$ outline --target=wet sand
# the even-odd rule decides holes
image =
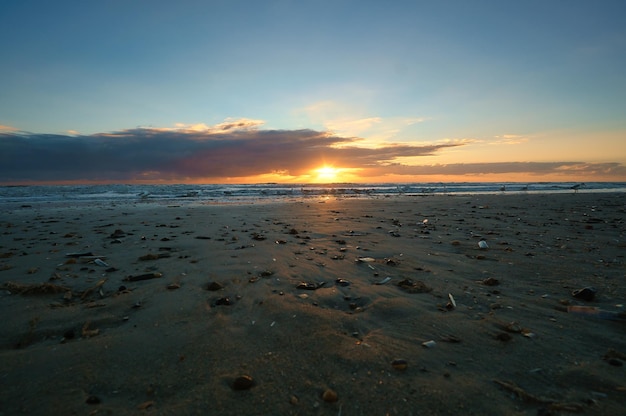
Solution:
[[[272,204],[185,206],[168,206],[145,203],[70,207],[46,204],[3,207],[0,215],[0,414],[122,415],[126,414],[321,415],[495,415],[622,414],[626,406],[626,263],[626,194],[571,194],[551,195],[407,196],[376,199],[332,199]]]

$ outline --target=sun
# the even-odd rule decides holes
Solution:
[[[321,167],[314,170],[316,174],[316,180],[319,182],[332,182],[336,180],[340,170],[331,166],[325,165]]]

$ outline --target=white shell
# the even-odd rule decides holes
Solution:
[[[486,241],[482,240],[478,242],[478,245],[480,249],[488,249],[489,247]]]
[[[375,259],[371,257],[360,257],[355,260],[358,262],[375,262]]]
[[[448,295],[450,302],[455,309],[457,306],[456,302],[452,294],[449,293]]]
[[[94,261],[95,264],[102,267],[108,267],[108,264],[102,260],[98,258],[97,257]]]
[[[378,282],[375,282],[376,285],[383,285],[389,282],[390,280],[391,282],[391,277],[385,277],[385,278]]]

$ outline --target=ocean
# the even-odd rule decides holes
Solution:
[[[352,184],[348,183],[336,184],[282,184],[272,183],[240,185],[194,184],[145,185],[139,184],[79,185],[64,185],[0,186],[0,205],[52,203],[76,204],[87,203],[155,203],[178,204],[240,204],[265,202],[296,201],[305,199],[336,198],[379,198],[406,195],[420,196],[433,195],[511,194],[527,193],[531,194],[554,193],[626,192],[626,182],[592,182],[583,184],[570,182],[502,183],[483,182],[475,183],[455,182],[451,183],[404,183]]]

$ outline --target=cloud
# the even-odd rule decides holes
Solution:
[[[217,181],[275,173],[296,177],[309,174],[311,170],[325,163],[356,169],[367,169],[392,165],[396,158],[432,155],[445,148],[460,146],[457,142],[429,145],[391,144],[374,148],[357,146],[359,138],[348,138],[313,130],[261,130],[262,120],[229,120],[214,126],[199,124],[190,125],[180,124],[173,128],[140,128],[89,135],[61,135],[8,132],[0,132],[0,183],[13,183],[39,181],[57,182],[68,181],[101,181],[118,182],[139,180],[182,181],[210,178]]]
[[[385,117],[366,115],[368,111],[362,106],[355,106],[351,103],[329,100],[323,100],[312,104],[296,111],[299,115],[304,115],[308,121],[321,126],[337,135],[349,137],[367,137],[371,141],[382,141],[392,139],[411,126],[430,120],[430,117]]]
[[[0,125],[0,132],[7,131],[17,131],[20,130],[14,127],[4,125]]]
[[[354,119],[337,119],[328,121],[324,124],[328,129],[339,135],[356,136],[370,129],[375,124],[381,123],[382,119],[379,117],[368,117],[370,118]]]
[[[505,134],[496,136],[494,137],[498,140],[490,142],[490,144],[495,145],[513,145],[528,142],[529,138],[521,135],[511,134]]]
[[[515,175],[522,174],[539,178],[548,176],[555,177],[562,177],[564,181],[569,178],[592,177],[619,177],[626,178],[626,166],[618,163],[554,162],[502,162],[498,163],[467,163],[420,165],[405,165],[397,164],[393,166],[381,166],[369,172],[373,177],[386,172],[391,172],[395,175],[418,176],[478,177],[492,175]]]
[[[270,176],[287,181],[308,180],[313,170],[327,163],[355,175],[355,179],[380,181],[390,177],[396,180],[417,181],[440,180],[445,177],[454,180],[474,180],[500,174],[505,179],[519,176],[570,180],[608,180],[603,178],[626,178],[626,165],[619,163],[589,163],[577,161],[431,164],[420,165],[420,157],[438,155],[446,150],[475,144],[475,139],[446,140],[430,143],[400,143],[371,146],[358,137],[346,137],[325,131],[309,130],[277,130],[261,129],[263,121],[247,119],[229,119],[212,126],[201,124],[179,124],[172,128],[139,128],[90,135],[70,134],[66,135],[38,134],[15,131],[0,131],[0,183],[9,184],[40,182],[131,182],[135,181],[158,182],[233,182]]]
[[[265,123],[263,120],[256,120],[244,118],[236,119],[232,118],[228,118],[223,122],[213,126],[209,126],[203,123],[191,124],[177,123],[175,128],[161,128],[160,131],[187,131],[211,133],[221,133],[230,131],[253,130],[257,129]]]

